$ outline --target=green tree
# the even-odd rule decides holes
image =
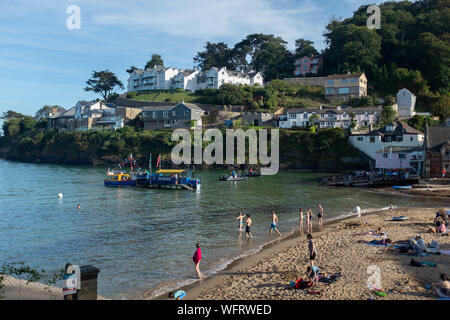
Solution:
[[[125,71],[130,74],[134,72],[136,70],[138,70],[138,68],[134,66],[131,66],[130,68]]]
[[[161,55],[157,54],[152,54],[151,58],[147,63],[146,62],[145,69],[151,69],[155,67],[164,67],[164,63],[162,58]],[[128,70],[127,71],[128,73]]]
[[[119,81],[116,75],[108,70],[102,71],[92,71],[92,77],[86,82],[88,86],[83,89],[86,91],[92,91],[98,93],[102,96],[104,100],[107,100],[109,95],[115,87],[120,87],[118,88],[125,89],[121,81]]]
[[[315,49],[314,44],[312,41],[303,39],[297,39],[295,42],[295,58],[300,58],[306,56],[310,57],[312,55],[316,55],[320,53]]]
[[[381,120],[383,125],[387,124],[393,121],[394,121],[396,114],[395,110],[390,106],[383,106],[383,108],[381,114]]]
[[[407,121],[408,125],[422,132],[424,132],[427,123],[430,126],[434,126],[438,122],[432,119],[434,118],[419,115],[415,115]]]
[[[221,68],[226,67],[232,70],[234,66],[231,62],[231,50],[228,45],[222,42],[216,43],[207,42],[204,51],[198,52],[194,58],[194,62],[200,69],[205,70],[214,67]]]

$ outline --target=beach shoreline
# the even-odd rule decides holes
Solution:
[[[285,289],[289,279],[294,282],[300,275],[304,274],[307,265],[306,234],[301,235],[298,231],[283,239],[264,245],[260,251],[250,256],[237,259],[220,272],[203,280],[178,288],[188,293],[186,299],[190,300],[229,299],[233,300],[254,299],[367,299],[373,296],[365,286],[363,281],[359,281],[357,293],[351,294],[346,291],[339,296],[339,290],[329,295],[301,295],[302,290],[292,290]],[[313,232],[314,238],[325,239],[326,244],[335,243],[341,240],[350,241],[348,245],[356,248],[355,252],[345,252],[346,261],[358,261],[358,251],[365,251],[367,261],[381,254],[386,256],[390,269],[400,270],[395,264],[400,264],[405,268],[410,268],[404,260],[409,258],[397,254],[381,252],[370,246],[355,243],[361,238],[368,240],[374,239],[365,237],[355,238],[350,237],[353,229],[363,232],[374,229],[377,225],[385,229],[393,229],[396,236],[393,241],[407,239],[419,233],[428,243],[432,237],[441,243],[444,249],[450,249],[450,237],[442,237],[425,233],[425,225],[431,226],[432,215],[439,208],[400,208],[393,211],[386,210],[363,214],[361,218],[350,217],[328,222],[322,232]],[[387,299],[406,299],[430,298],[434,296],[423,288],[419,290],[418,283],[434,280],[438,281],[438,275],[432,274],[434,270],[424,270],[425,274],[409,279],[406,283],[414,284],[414,290],[420,291],[420,295],[397,293],[390,293]],[[321,260],[320,256],[331,249],[324,250],[323,244],[317,243],[319,254],[319,266],[325,266],[325,272],[338,272],[332,268],[339,265],[339,260],[337,256],[328,257],[326,262]],[[440,268],[446,272],[450,272],[450,256],[431,256],[430,259],[439,260]],[[401,224],[391,222],[386,217],[405,215],[411,216],[409,221]],[[388,283],[395,281],[393,287],[403,286],[401,281],[397,279],[398,275],[392,276],[392,270],[386,273]],[[152,297],[153,289],[144,294],[143,299],[150,299],[163,300],[167,299],[167,293]],[[419,229],[412,227],[416,223],[424,224]],[[367,277],[366,273],[360,268],[359,272],[362,277]],[[345,267],[339,271],[345,275],[348,271]],[[339,245],[336,252],[341,252],[345,251]],[[275,277],[279,278],[277,283],[272,283]],[[361,224],[357,227],[349,227],[353,224]],[[339,285],[339,281],[329,287]],[[277,294],[278,289],[283,294]],[[304,251],[300,255],[297,251]],[[292,262],[287,264],[286,259]],[[351,287],[356,287],[354,282]]]
[[[241,278],[240,275],[253,275],[249,270],[255,271],[260,264],[269,263],[268,261],[273,260],[272,267],[276,268],[279,263],[274,257],[288,251],[292,251],[293,247],[298,247],[300,242],[304,248],[306,245],[306,235],[297,231],[285,238],[264,245],[260,251],[252,255],[240,258],[235,260],[224,269],[204,280],[199,281],[177,288],[188,292],[186,299],[192,300],[201,299],[234,299],[225,294],[221,295],[217,294],[217,288],[229,285],[233,286],[237,278]],[[356,218],[352,216],[332,221],[326,223],[324,231],[313,233],[314,237],[321,237],[330,238],[332,243],[336,235],[336,230],[348,224],[365,222],[358,229],[363,230],[369,228],[374,229],[377,225],[382,225],[387,228],[390,223],[382,219],[383,217],[397,215],[405,215],[410,214],[416,219],[422,219],[417,211],[428,212],[427,217],[428,225],[431,227],[432,215],[439,208],[398,208],[393,211],[385,210],[379,210],[367,214],[363,214],[361,218]],[[156,291],[153,289],[148,291],[144,294],[143,299],[151,299],[162,300],[167,299],[167,292],[156,296],[151,295]],[[278,299],[278,296],[272,296],[254,295],[244,295],[240,298],[235,299]],[[413,230],[408,231],[404,230],[399,234],[405,234],[404,238],[409,238],[405,233],[409,233],[409,237],[411,237],[420,232]],[[443,239],[447,247],[449,244],[448,237],[439,237],[439,240]],[[305,251],[302,265],[306,268],[307,264],[306,255]],[[450,257],[446,256],[448,260],[447,269],[450,265]],[[365,294],[355,299],[367,298]],[[245,279],[240,279],[239,282],[246,283]],[[372,248],[364,248],[371,246],[366,246],[362,249],[374,249]],[[295,281],[296,277],[293,276],[291,280]],[[424,235],[424,238],[429,238],[429,235]],[[216,292],[216,295],[211,295],[211,292]],[[348,297],[352,300],[356,297]],[[399,239],[393,238],[394,241]]]

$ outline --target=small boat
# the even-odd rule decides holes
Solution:
[[[408,219],[406,216],[400,216],[398,217],[394,217],[393,216],[392,221],[404,221]]]
[[[247,176],[241,176],[235,177],[227,175],[225,175],[219,178],[220,181],[239,181],[246,180],[247,178]]]
[[[411,189],[413,187],[410,185],[406,185],[408,186],[393,186],[394,189],[403,190]]]
[[[108,179],[104,179],[104,185],[107,186],[119,187],[124,186],[136,186],[136,179],[129,174],[121,172],[116,172],[118,173],[108,173]]]

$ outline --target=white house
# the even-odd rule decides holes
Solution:
[[[189,91],[193,91],[197,90],[197,77],[200,72],[199,70],[194,69],[191,69],[187,70],[181,70],[178,74],[173,77],[172,82],[172,89],[181,89]]]
[[[135,70],[130,76],[128,80],[128,92],[137,91],[163,90],[180,89],[192,91],[203,89],[218,89],[221,85],[226,83],[240,85],[259,85],[263,86],[264,82],[264,77],[262,73],[252,70],[248,72],[240,72],[228,70],[225,67],[220,69],[214,67],[204,71],[192,70],[185,70],[170,68],[155,67],[155,68],[143,70]]]
[[[351,128],[352,122],[356,122],[356,126],[369,126],[378,123],[382,109],[378,107],[366,108],[354,108],[348,107],[344,108],[339,106],[336,108],[326,108],[322,107],[316,108],[293,108],[287,110],[286,114],[279,116],[279,127],[287,129],[297,126],[302,127],[313,125],[310,121],[311,117],[317,114],[318,118],[314,121],[319,125],[320,128]]]
[[[403,87],[397,94],[397,102],[398,114],[399,118],[410,118],[414,116],[415,112],[416,96],[407,89]]]
[[[395,121],[379,129],[371,131],[367,133],[352,133],[349,137],[349,143],[358,149],[374,160],[376,160],[376,155],[377,151],[393,147],[423,148],[424,134],[421,132],[400,121]]]

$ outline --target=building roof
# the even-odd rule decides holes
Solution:
[[[390,123],[379,129],[373,130],[367,133],[361,134],[363,133],[355,133],[351,135],[354,135],[378,136],[391,135],[415,134],[423,134],[423,133],[416,129],[403,122],[399,121],[395,121]],[[392,131],[387,131],[387,127],[390,125],[394,126],[394,130]]]
[[[73,107],[55,117],[53,118],[61,118],[65,117],[66,118],[70,118],[75,116],[75,107]]]
[[[201,112],[205,111],[197,105],[192,103],[188,103],[180,102],[179,103],[175,103],[159,106],[149,106],[143,107],[143,111],[169,111],[176,107],[177,105],[182,104],[188,108],[192,110],[203,111]]]
[[[450,142],[450,127],[442,127],[438,126],[430,127],[427,126],[426,131],[425,145],[427,150],[433,152],[440,152],[441,147],[445,144],[449,142]]]
[[[330,75],[325,78],[328,79],[341,79],[356,78],[354,77],[359,78],[363,75],[366,75],[363,73],[352,73],[350,74],[344,74]]]

